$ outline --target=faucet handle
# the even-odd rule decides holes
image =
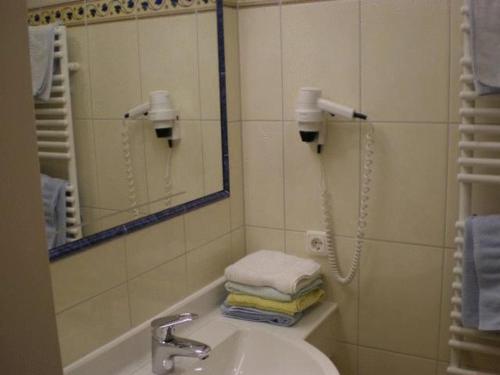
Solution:
[[[175,326],[185,323],[191,322],[199,317],[197,314],[191,313],[182,313],[177,315],[162,317],[156,319],[151,322],[152,332],[155,337],[160,340],[165,341],[173,335],[174,330]]]

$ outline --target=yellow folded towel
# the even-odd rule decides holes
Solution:
[[[289,302],[285,302],[265,299],[258,297],[249,295],[230,293],[226,300],[226,304],[232,306],[247,307],[293,315],[304,310],[313,305],[321,300],[325,293],[322,289],[316,289],[304,295]]]

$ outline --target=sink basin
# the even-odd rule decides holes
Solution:
[[[253,331],[237,331],[213,349],[212,354],[208,359],[196,362],[191,370],[185,371],[186,375],[195,375],[201,373],[208,375],[274,375],[278,374],[295,375],[312,374],[323,375],[338,375],[337,371],[328,359],[316,349],[304,341],[284,339],[272,334],[257,330]]]
[[[200,330],[186,336],[207,343],[213,347],[209,357],[203,361],[190,358],[177,357],[175,361],[176,365],[173,375],[277,375],[340,375],[331,361],[322,353],[314,347],[303,340],[277,335],[266,331],[265,325],[261,328],[247,329],[230,324],[226,321],[211,322]],[[148,364],[132,375],[152,375],[151,366]]]

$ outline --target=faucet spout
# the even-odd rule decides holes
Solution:
[[[206,344],[193,340],[174,336],[173,333],[176,325],[197,319],[197,315],[188,313],[176,316],[156,319],[151,323],[152,329],[152,370],[154,374],[163,375],[173,372],[175,366],[174,357],[188,357],[202,359],[206,359],[209,355],[211,348]]]

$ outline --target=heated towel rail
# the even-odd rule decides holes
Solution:
[[[75,240],[82,237],[80,209],[78,187],[72,114],[69,78],[70,72],[78,70],[78,63],[68,63],[66,30],[65,26],[57,26],[55,33],[54,54],[55,66],[50,97],[47,101],[35,101],[35,120],[38,150],[38,154],[42,170],[53,177],[63,178],[68,181],[66,192],[66,211],[67,237],[69,241]]]
[[[500,334],[484,332],[463,327],[461,317],[462,259],[464,247],[464,227],[465,219],[473,213],[471,207],[473,186],[480,184],[500,184],[500,142],[488,138],[500,138],[500,109],[480,107],[473,80],[471,55],[469,41],[470,24],[468,6],[464,5],[461,9],[464,21],[461,26],[463,37],[463,56],[460,61],[462,67],[460,96],[461,102],[460,114],[461,118],[461,123],[458,128],[460,137],[458,145],[459,153],[458,161],[459,169],[458,175],[459,191],[459,216],[456,226],[457,235],[455,239],[456,249],[454,254],[455,264],[453,271],[451,320],[449,345],[451,349],[450,364],[447,370],[448,374],[465,375],[490,375],[499,374],[498,368],[495,364],[500,363]],[[488,153],[488,157],[483,156],[486,151],[499,153],[493,157]]]

